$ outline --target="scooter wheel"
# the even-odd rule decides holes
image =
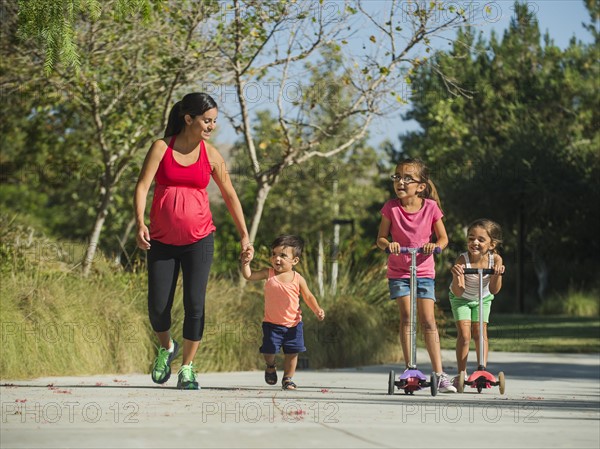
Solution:
[[[435,372],[431,374],[430,379],[430,388],[431,394],[432,396],[436,396],[438,392],[438,384],[439,379]]]
[[[499,372],[498,377],[498,379],[499,391],[501,395],[505,393],[505,376],[503,372]]]
[[[460,371],[458,375],[458,386],[457,391],[458,393],[462,393],[464,392],[465,378],[465,373],[464,371]]]
[[[388,395],[392,395],[394,394],[395,386],[395,371],[393,370],[391,370],[389,374],[388,387]]]
[[[478,393],[481,393],[483,388],[483,387],[479,382],[477,385],[477,389]]]

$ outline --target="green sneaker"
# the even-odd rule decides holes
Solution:
[[[178,373],[178,379],[177,388],[181,389],[198,390],[200,389],[196,380],[196,376],[192,362],[188,365],[182,365]]]
[[[178,352],[179,348],[179,344],[173,340],[174,347],[173,352],[170,352],[166,349],[162,347],[159,348],[158,354],[154,362],[152,370],[151,375],[153,382],[159,384],[163,384],[169,380],[171,374],[171,370],[170,366],[172,361],[176,356]]]

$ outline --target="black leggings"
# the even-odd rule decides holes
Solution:
[[[194,341],[200,341],[203,335],[205,319],[204,314],[206,289],[214,252],[214,237],[212,233],[204,238],[192,244],[181,246],[168,245],[155,240],[151,241],[151,247],[148,253],[148,308],[149,316],[152,327],[155,332],[167,332],[171,327],[171,312],[180,266],[183,274],[183,301],[185,314],[183,326],[183,338]]]

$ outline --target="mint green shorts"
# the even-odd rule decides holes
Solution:
[[[453,316],[456,321],[467,320],[474,322],[479,322],[479,300],[464,299],[456,296],[450,291],[449,295]],[[483,308],[484,322],[488,324],[492,300],[494,299],[494,295],[491,294],[483,298]]]

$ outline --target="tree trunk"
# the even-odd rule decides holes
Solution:
[[[265,204],[269,193],[272,187],[269,183],[264,182],[259,184],[259,188],[257,193],[254,205],[254,210],[251,222],[249,233],[249,238],[252,243],[256,237],[264,209]]]
[[[264,209],[264,206],[269,193],[272,186],[265,182],[261,182],[259,189],[256,195],[254,206],[254,210],[249,231],[249,238],[250,242],[254,242],[257,233]],[[246,279],[242,276],[240,276],[239,286],[242,291],[246,284]]]
[[[537,291],[539,299],[542,303],[544,300],[546,295],[545,295],[548,284],[548,279],[549,273],[547,265],[543,256],[540,255],[538,251],[533,251],[532,257],[533,261],[533,265],[538,281],[538,286]]]
[[[318,251],[317,270],[318,281],[319,295],[322,298],[324,295],[324,268],[323,264],[324,256],[323,233],[323,231],[319,231]]]
[[[522,198],[519,207],[517,228],[517,271],[516,294],[520,313],[525,313],[524,283],[524,267],[525,235],[524,208],[523,201]]]
[[[109,188],[105,188],[105,192],[98,210],[88,246],[84,257],[82,269],[84,277],[88,277],[98,244],[102,229],[108,212],[108,208],[110,204],[112,195],[112,190]]]
[[[125,230],[122,235],[119,239],[119,244],[121,248],[121,252],[115,257],[115,263],[119,265],[122,264],[122,257],[125,256],[127,260],[127,265],[131,266],[131,258],[130,258],[126,248],[126,244],[132,231],[136,224],[136,220],[135,217],[132,217],[127,224]]]
[[[340,237],[340,224],[336,222],[334,223],[333,232],[332,258],[331,277],[331,291],[332,295],[335,295],[337,291],[338,269],[339,268],[338,263],[339,243]],[[333,190],[332,194],[333,198],[333,219],[337,220],[339,213],[339,204],[337,195],[338,189],[338,183],[336,179],[333,183]]]

